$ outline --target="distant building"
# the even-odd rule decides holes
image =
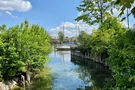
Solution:
[[[59,40],[59,38],[55,36],[53,36],[52,39],[55,40]]]

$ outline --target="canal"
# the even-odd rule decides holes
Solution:
[[[86,60],[76,57],[71,57],[71,52],[69,51],[55,51],[50,54],[51,61],[50,61],[47,66],[51,68],[53,77],[54,77],[53,81],[52,90],[97,90],[101,89],[104,85],[105,81],[105,79],[110,77],[111,76],[109,71],[108,68],[107,68],[102,65],[89,60],[90,61]]]

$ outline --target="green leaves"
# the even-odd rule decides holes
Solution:
[[[58,34],[60,43],[63,43],[64,39],[64,32],[60,31]]]
[[[96,24],[100,24],[103,23],[106,17],[106,13],[110,14],[114,14],[113,13],[114,8],[120,11],[119,15],[118,16],[118,17],[122,17],[121,21],[125,20],[126,18],[128,19],[131,14],[135,17],[135,6],[133,5],[135,1],[133,0],[82,0],[81,3],[82,4],[78,7],[77,8],[78,11],[82,12],[82,15],[77,17],[75,20],[77,21],[81,21],[85,22],[90,25]],[[127,14],[126,16],[122,16],[124,15],[126,10],[127,10]],[[128,23],[129,25],[129,21],[127,21]]]
[[[117,18],[113,17],[109,14],[108,14],[107,10],[111,10],[111,14],[113,14],[113,12],[112,6],[114,6],[113,8],[120,9],[119,17],[121,17],[125,12],[126,9],[127,11],[127,15],[122,18],[121,21],[122,21],[129,17],[132,14],[135,18],[135,8],[133,5],[135,1],[135,0],[82,0],[81,5],[77,9],[83,13],[82,15],[77,17],[75,20],[78,21],[83,20],[81,21],[85,22],[90,25],[97,23],[101,25],[100,26],[96,31],[95,29],[91,35],[85,34],[87,33],[81,32],[81,33],[78,39],[80,43],[80,47],[84,50],[87,48],[89,48],[92,55],[103,55],[105,54],[109,56],[107,59],[111,67],[112,74],[115,82],[115,86],[114,84],[113,87],[109,87],[107,90],[111,89],[118,90],[134,90],[135,86],[135,79],[134,81],[135,69],[134,67],[135,63],[135,30],[132,30],[128,31],[127,28],[123,28],[123,27],[120,22]],[[131,8],[131,13],[130,11]]]
[[[8,77],[12,77],[16,75],[23,73],[21,72],[26,72],[26,63],[30,62],[30,71],[34,71],[34,69],[39,69],[44,66],[44,62],[45,63],[48,61],[47,56],[50,53],[51,49],[50,44],[50,40],[49,36],[43,28],[38,25],[34,25],[30,26],[28,21],[27,20],[20,25],[15,26],[8,29],[0,34],[1,37],[0,42],[0,64],[1,74],[2,74],[4,79],[6,79]]]
[[[116,0],[115,4],[120,6],[121,7],[121,11],[119,15],[120,16],[122,16],[123,15],[125,10],[127,9],[131,9],[131,13],[132,13],[134,17],[135,15],[135,9],[134,11],[135,7],[132,5],[134,4],[134,0]]]
[[[135,82],[135,76],[133,76],[129,78],[130,83],[133,79]]]
[[[131,11],[132,15],[133,13],[134,19],[135,17],[135,6]]]
[[[110,65],[112,67],[110,67],[114,81],[114,85],[111,86],[113,87],[108,86],[106,90],[133,90],[135,87],[135,82],[134,78],[135,72],[135,66],[134,68],[135,62],[135,30],[128,30],[125,28],[123,28],[120,22],[116,17],[108,16],[107,17],[97,30],[93,30],[92,34],[90,35],[83,31],[80,34],[78,38],[78,40],[80,44],[79,48],[81,52],[87,52],[85,51],[89,50],[90,54],[94,56],[101,55],[106,55],[107,61]]]
[[[108,9],[109,11],[112,5],[110,2],[110,0],[82,0],[81,3],[82,4],[78,7],[77,8],[78,12],[79,11],[84,13],[82,15],[77,17],[75,20],[78,21],[83,20],[81,21],[88,23],[86,24],[92,25],[96,23],[103,23],[104,20],[106,16],[105,12],[106,13],[108,13]]]
[[[119,33],[114,39],[115,42],[111,45],[110,44],[109,55],[110,55],[108,59],[109,64],[110,62],[111,67],[110,69],[112,70],[115,81],[116,79],[116,83],[115,87],[112,88],[116,89],[119,88],[121,90],[126,90],[130,89],[132,90],[131,88],[135,88],[134,86],[135,84],[135,82],[132,82],[133,78],[134,77],[130,77],[135,75],[135,67],[134,69],[135,61],[135,53],[134,55],[135,49],[135,45],[134,47],[135,42],[134,37],[135,39],[135,30],[131,30],[133,31],[126,31],[123,33]]]

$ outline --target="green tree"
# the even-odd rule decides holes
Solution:
[[[50,44],[50,40],[49,36],[45,30],[41,27],[38,25],[34,25],[30,26],[28,21],[26,19],[26,21],[21,24],[22,25],[17,25],[8,29],[0,35],[1,37],[2,42],[0,44],[0,61],[1,65],[0,70],[1,68],[1,74],[2,74],[4,79],[7,79],[16,75],[20,75],[23,73],[29,74],[31,73],[33,74],[39,70],[44,67],[45,62],[49,61],[47,56],[49,53],[51,49]]]
[[[134,33],[135,35],[135,30],[130,31],[130,30],[122,34],[122,33],[117,36],[113,39],[116,41],[112,43],[109,50],[109,55],[110,55],[108,59],[108,63],[109,62],[111,66],[110,70],[111,69],[113,73],[113,77],[115,80],[115,86],[111,88],[119,90],[134,90],[135,88],[135,82],[131,79],[135,74],[135,67],[134,69],[135,61],[135,52],[134,54],[135,50],[135,45],[134,47],[135,39],[134,41],[135,36]]]
[[[116,17],[108,16],[107,17],[103,23],[101,24],[97,30],[93,30],[92,34],[91,45],[91,51],[92,55],[96,56],[100,54],[100,55],[104,56],[102,55],[108,56],[107,53],[108,55],[109,44],[110,46],[113,41],[113,38],[119,33],[123,32],[122,27],[121,23],[120,25],[120,19],[119,21]]]
[[[134,28],[131,30],[129,30],[121,25],[120,20],[119,20],[115,17],[110,16],[109,14],[105,14],[105,18],[101,21],[101,17],[94,20],[97,20],[97,22],[93,20],[92,21],[93,17],[91,15],[97,16],[92,13],[95,13],[95,10],[92,8],[94,5],[99,3],[94,3],[94,0],[92,3],[92,0],[88,1],[89,0],[82,0],[83,4],[78,8],[79,11],[83,11],[84,14],[76,19],[77,20],[82,20],[87,23],[91,24],[100,22],[99,28],[97,30],[93,30],[92,34],[91,35],[87,35],[87,33],[82,32],[79,37],[78,40],[80,43],[81,48],[86,51],[85,48],[88,47],[90,48],[90,53],[96,56],[100,54],[102,56],[107,54],[106,60],[108,61],[111,67],[110,68],[110,69],[112,72],[113,79],[109,81],[112,81],[112,85],[108,85],[109,87],[105,89],[107,90],[134,90],[135,88],[135,67],[134,69],[135,61],[135,45],[134,47],[135,42],[134,37],[135,39],[135,32]],[[123,18],[128,18],[131,13],[135,16],[134,10],[135,12],[135,7],[132,7],[134,0],[107,0],[104,2],[111,2],[115,5],[119,5],[117,6],[120,7],[121,13],[120,11],[120,16],[123,15],[125,10],[127,10],[127,16]],[[131,9],[131,12],[128,11],[128,9]],[[100,15],[97,15],[100,16],[101,14],[99,11]],[[103,0],[99,0],[99,2],[101,1]]]
[[[0,25],[0,33],[4,32],[5,30],[6,32],[6,28],[7,29],[5,24],[4,23],[1,27]]]
[[[77,10],[83,13],[83,15],[79,16],[74,20],[78,21],[83,20],[83,22],[85,22],[89,24],[90,25],[94,24],[95,23],[103,23],[105,18],[105,14],[109,11],[107,10],[111,10],[111,5],[113,4],[109,3],[111,1],[109,0],[82,0],[81,3],[81,4],[78,8],[77,6]]]
[[[78,42],[80,43],[80,47],[83,48],[88,48],[90,43],[90,35],[85,32],[86,31],[81,31],[78,38]]]
[[[93,30],[92,34],[90,35],[89,35],[85,32],[82,31],[80,35],[79,36],[78,41],[80,42],[80,46],[79,47],[82,53],[82,51],[90,50],[91,55],[95,57],[99,55],[101,55],[101,59],[105,57],[109,63],[111,67],[109,68],[111,69],[113,73],[112,72],[113,78],[113,87],[111,87],[111,85],[107,85],[109,86],[107,89],[107,90],[111,89],[118,90],[125,90],[130,89],[126,87],[128,87],[135,88],[133,87],[134,83],[132,84],[131,85],[132,81],[131,79],[130,81],[127,79],[132,78],[131,76],[135,77],[134,76],[134,67],[131,67],[134,65],[134,61],[132,60],[134,57],[134,53],[133,55],[134,49],[133,42],[134,42],[132,33],[126,33],[129,31],[121,25],[120,20],[119,21],[116,17],[108,16],[107,17],[103,23],[101,24],[97,30]],[[127,36],[124,36],[128,34],[130,36],[131,34],[132,39],[128,40]],[[127,61],[126,62],[126,58],[124,60],[124,57],[127,57],[131,59],[127,59],[132,61]],[[127,41],[131,41],[131,43],[127,43]],[[133,49],[131,50],[130,50],[132,46]],[[125,47],[122,46],[126,45],[125,46]],[[132,45],[131,46],[131,47],[128,46]],[[133,68],[132,69],[132,70],[129,69]],[[130,56],[125,56],[128,55]],[[81,50],[82,49],[84,50]]]
[[[119,12],[120,10],[119,17],[120,17],[125,14],[125,10],[127,15],[125,16],[123,16],[122,20],[121,18],[122,21],[126,19],[127,19],[128,29],[130,28],[129,25],[130,25],[129,18],[129,17],[132,13],[135,18],[135,7],[133,6],[134,2],[134,0],[110,0],[111,3],[112,1],[115,7],[117,7],[115,6],[119,7]],[[131,10],[130,11],[130,9],[131,9]]]
[[[63,44],[64,38],[64,34],[61,30],[58,34],[58,36],[61,44],[62,42]]]
[[[81,31],[77,39],[79,40],[77,40],[79,43],[79,45],[77,49],[79,49],[80,50],[82,54],[89,53],[90,53],[91,45],[91,35],[87,34],[85,31]]]

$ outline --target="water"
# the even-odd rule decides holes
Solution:
[[[48,68],[49,66],[52,70],[52,73],[54,78],[53,81],[52,90],[97,90],[101,89],[104,85],[105,79],[106,78],[111,76],[109,71],[108,68],[105,67],[92,61],[85,60],[80,58],[76,58],[72,57],[71,59],[71,52],[69,51],[55,51],[50,54],[50,58],[52,59],[48,64]]]

